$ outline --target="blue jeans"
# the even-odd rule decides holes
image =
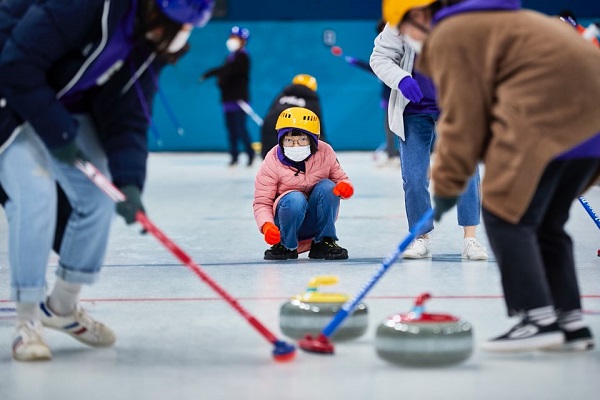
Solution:
[[[330,237],[337,241],[335,222],[339,209],[340,197],[333,195],[334,182],[328,179],[324,179],[316,184],[308,198],[302,193],[298,191],[292,191],[283,196],[278,203],[275,215],[275,223],[281,231],[281,242],[287,249],[297,249],[299,240],[314,238],[314,242],[321,242],[324,237]]]
[[[409,227],[411,233],[415,224],[424,213],[431,208],[431,199],[429,191],[429,180],[428,173],[430,165],[430,157],[435,141],[436,135],[435,128],[439,114],[432,114],[425,113],[421,114],[404,114],[405,140],[399,140],[400,157],[404,191],[405,195],[405,205]],[[480,224],[481,205],[479,168],[477,170],[457,203],[458,225],[463,226],[474,226]],[[423,232],[429,232],[433,230],[433,222],[431,221],[424,227]]]
[[[238,146],[238,141],[241,141],[247,154],[250,159],[253,159],[254,155],[254,151],[251,146],[251,140],[246,125],[247,114],[241,110],[226,112],[225,117],[228,133],[230,152],[233,161],[237,161],[239,153]],[[276,135],[275,131],[273,134]]]
[[[9,260],[11,272],[11,300],[23,303],[39,303],[46,297],[46,267],[52,246],[56,222],[57,204],[56,181],[60,184],[73,207],[64,233],[59,255],[60,259],[56,274],[65,281],[73,283],[94,283],[103,262],[108,240],[110,225],[115,209],[114,203],[75,167],[57,161],[51,156],[46,147],[30,125],[26,123],[15,139],[0,155],[0,180],[9,198],[5,205],[9,233]],[[95,164],[102,173],[108,174],[108,161],[96,138],[95,127],[89,118],[80,117],[77,143],[91,162]]]

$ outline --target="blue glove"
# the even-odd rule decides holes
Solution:
[[[458,200],[458,197],[452,197],[448,198],[436,196],[433,196],[434,208],[434,221],[439,222],[442,215],[453,208],[456,204]]]
[[[417,82],[414,78],[408,76],[399,81],[398,87],[402,94],[409,100],[414,103],[419,103],[422,98],[423,98],[423,94]]]

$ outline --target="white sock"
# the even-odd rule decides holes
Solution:
[[[48,300],[48,305],[53,312],[61,316],[64,316],[73,314],[77,304],[82,286],[81,284],[76,284],[67,282],[59,278],[56,283],[52,292]]]
[[[558,318],[558,323],[561,328],[567,331],[574,331],[586,327],[583,321],[583,317],[580,309],[575,309],[577,310],[572,310],[567,312],[563,312],[559,313]]]
[[[36,303],[16,303],[16,308],[18,323],[28,321],[40,321],[39,312],[39,305]]]
[[[545,306],[547,307],[542,307],[526,311],[527,317],[534,322],[539,325],[546,326],[551,324],[557,321],[556,313],[553,306]]]

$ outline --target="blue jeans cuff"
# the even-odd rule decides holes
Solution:
[[[71,283],[80,284],[91,284],[95,283],[98,279],[99,273],[98,271],[79,271],[71,269],[59,264],[59,266],[56,271],[56,275],[60,278],[67,282]]]
[[[10,300],[20,303],[24,303],[37,304],[45,300],[47,293],[47,288],[45,284],[44,286],[40,287],[23,287],[19,288],[13,287],[11,289]]]

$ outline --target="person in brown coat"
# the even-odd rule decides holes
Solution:
[[[482,207],[487,235],[499,266],[508,314],[521,317],[520,322],[505,334],[485,342],[482,347],[488,351],[527,351],[541,349],[558,349],[586,350],[594,347],[592,334],[583,321],[571,239],[564,229],[572,202],[600,176],[600,114],[596,108],[600,93],[600,52],[561,20],[520,8],[518,0],[465,0],[440,2],[416,11],[427,17],[416,37],[428,32],[417,65],[418,70],[432,78],[438,90],[438,100],[441,110],[432,176],[436,220],[452,207],[481,160],[485,165]]]

